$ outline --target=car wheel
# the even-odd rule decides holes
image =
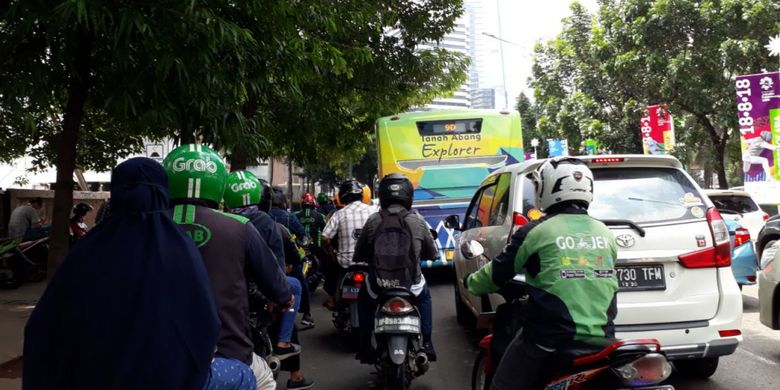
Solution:
[[[457,322],[459,324],[467,329],[474,329],[476,325],[476,319],[468,307],[462,299],[460,292],[461,284],[457,277],[457,273],[453,265],[453,281],[455,300],[455,307]]]
[[[718,367],[719,357],[712,357],[710,358],[704,358],[685,360],[681,360],[675,361],[675,365],[680,373],[687,376],[702,379],[708,378],[714,374]]]

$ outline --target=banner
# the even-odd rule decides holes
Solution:
[[[645,113],[641,119],[641,131],[644,154],[660,155],[669,154],[675,143],[673,118],[665,105],[653,105],[646,108]]]
[[[780,180],[780,175],[777,168],[780,164],[780,157],[777,151],[780,138],[780,123],[777,123],[779,114],[777,110],[780,106],[780,99],[776,96],[780,94],[780,72],[737,76],[735,84],[737,98],[736,102],[741,139],[744,182],[762,182]]]
[[[568,141],[564,139],[547,139],[548,149],[548,156],[550,157],[565,156],[569,156],[568,149]]]
[[[594,155],[598,154],[598,142],[594,139],[586,139],[585,142],[585,149],[586,155]]]

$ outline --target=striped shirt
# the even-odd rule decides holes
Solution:
[[[336,211],[328,221],[322,233],[323,236],[329,239],[338,238],[338,247],[336,251],[337,260],[341,266],[345,268],[352,264],[352,260],[355,246],[361,230],[371,214],[376,213],[376,208],[367,205],[359,201],[355,201],[340,210]]]

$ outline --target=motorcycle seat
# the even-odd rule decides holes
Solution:
[[[586,357],[600,356],[600,354],[611,347],[616,340],[611,338],[593,338],[587,340],[579,341],[575,341],[563,347],[556,350],[550,358],[552,362],[551,366],[560,368],[578,366],[578,362],[582,363],[581,358]],[[586,361],[588,363],[601,359],[595,359]],[[606,353],[603,359],[609,355]]]
[[[395,287],[397,288],[388,288],[381,292],[380,296],[380,300],[385,300],[389,299],[393,297],[399,297],[407,299],[412,299],[415,297],[410,290],[405,288],[401,288]]]

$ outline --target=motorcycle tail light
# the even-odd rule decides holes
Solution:
[[[361,283],[365,281],[365,276],[364,274],[360,272],[353,273],[352,280],[357,283]]]
[[[650,353],[632,362],[613,369],[624,385],[632,387],[639,387],[655,385],[665,380],[671,375],[672,369],[671,365],[667,360],[664,355],[657,353]]]
[[[410,304],[407,300],[399,297],[394,297],[385,302],[380,310],[384,313],[393,315],[406,314],[410,313],[414,311],[414,306]]]

